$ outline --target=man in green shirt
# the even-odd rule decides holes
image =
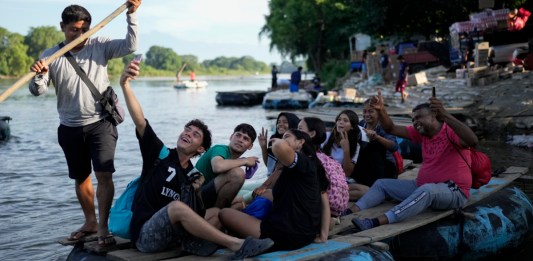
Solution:
[[[253,126],[243,123],[235,127],[234,132],[230,137],[230,141],[229,145],[215,145],[202,155],[195,166],[205,176],[205,181],[202,187],[202,198],[206,208],[216,207],[220,208],[229,207],[231,203],[244,183],[245,177],[244,170],[240,167],[254,167],[258,162],[258,157],[240,157],[244,152],[251,149],[257,136]]]

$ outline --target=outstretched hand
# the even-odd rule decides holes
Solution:
[[[267,146],[268,129],[262,128],[261,132],[258,137],[258,141],[261,148],[266,148]]]
[[[448,113],[444,107],[443,102],[440,100],[434,97],[430,97],[432,98],[429,98],[429,106],[431,110],[435,113],[436,113],[437,117],[440,118],[443,116],[449,115],[448,114]]]
[[[141,4],[141,0],[128,0],[129,5],[130,4],[128,8],[128,12],[126,12],[130,14],[135,12]]]
[[[384,108],[384,101],[380,90],[378,90],[377,95],[373,96],[370,100],[370,106],[374,109],[379,112],[380,111]]]
[[[140,65],[139,67],[140,62],[138,61],[131,61],[127,67],[124,70],[121,76],[120,80],[120,84],[123,85],[132,79],[136,79],[140,72]]]

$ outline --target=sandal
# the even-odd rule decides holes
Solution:
[[[113,235],[110,234],[106,236],[99,236],[98,238],[98,242],[97,242],[99,247],[104,248],[116,245],[116,241]]]
[[[73,232],[71,234],[67,239],[69,241],[81,241],[88,237],[93,235],[97,233],[97,231],[89,231],[81,229]]]
[[[191,236],[184,239],[182,243],[182,249],[185,251],[195,255],[204,257],[211,256],[218,249],[218,245],[212,242],[195,237],[191,235]]]
[[[260,239],[256,239],[249,236],[244,240],[243,244],[239,250],[235,252],[235,253],[231,258],[231,260],[241,260],[248,257],[252,257],[260,254],[271,248],[274,244],[274,243],[270,238]]]

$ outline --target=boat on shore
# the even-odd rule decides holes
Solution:
[[[0,141],[4,141],[9,139],[11,135],[9,123],[9,121],[13,119],[12,118],[8,116],[0,116]]]
[[[190,81],[182,81],[178,82],[173,86],[177,89],[196,88],[204,88],[208,86],[208,83],[205,81],[198,81],[196,80],[192,81],[188,80]]]
[[[252,106],[261,104],[263,100],[265,95],[268,92],[264,91],[242,90],[236,91],[217,91],[217,94],[215,98],[218,105],[221,106]]]
[[[282,110],[286,110],[303,109],[307,109],[309,105],[313,100],[312,95],[308,92],[304,90],[300,90],[297,92],[291,92],[286,89],[278,90],[269,92],[265,95],[262,104],[263,109]]]
[[[278,251],[259,255],[254,259],[277,260],[307,260],[328,259],[371,260],[394,260],[394,258],[424,258],[454,259],[463,257],[468,260],[484,258],[516,248],[533,233],[533,206],[527,196],[517,188],[508,188],[510,184],[527,172],[527,168],[509,167],[506,171],[491,179],[490,183],[478,189],[472,189],[470,198],[462,212],[451,210],[427,210],[416,216],[402,222],[380,226],[372,229],[356,232],[351,222],[351,218],[373,218],[391,208],[397,203],[387,201],[373,208],[368,209],[339,218],[339,222],[332,225],[327,243],[314,243],[294,251]],[[158,260],[162,259],[183,260],[196,260],[201,257],[187,254],[178,248],[159,253],[148,254],[129,248],[130,242],[119,238],[116,250],[107,253],[106,258],[112,260]],[[88,242],[83,246],[77,245],[70,254],[77,254],[67,261],[94,256],[91,251],[98,247],[96,242]],[[233,254],[227,249],[219,249],[211,256],[205,259],[225,260]],[[415,166],[398,177],[402,179],[415,179],[420,166]],[[457,213],[461,213],[464,218],[454,218]]]

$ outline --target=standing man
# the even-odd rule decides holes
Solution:
[[[391,61],[389,57],[386,53],[385,50],[381,50],[380,53],[381,54],[380,59],[381,72],[383,80],[385,84],[389,84],[390,82],[389,74],[390,68],[389,70],[389,65]]]
[[[80,77],[64,55],[45,67],[44,60],[59,50],[59,46],[55,46],[44,51],[41,55],[40,59],[33,64],[30,69],[38,74],[30,81],[29,89],[32,94],[37,96],[47,92],[50,82],[54,83],[57,96],[57,105],[60,121],[58,129],[58,141],[64,152],[66,159],[70,178],[75,180],[75,191],[85,217],[85,223],[70,235],[68,239],[75,241],[98,232],[98,244],[103,247],[114,244],[114,239],[108,231],[108,217],[114,194],[114,186],[112,175],[115,170],[114,165],[114,156],[118,135],[116,127],[106,120],[107,116],[89,88]],[[88,39],[71,49],[70,53],[87,76],[100,92],[104,92],[110,83],[107,73],[107,65],[109,60],[133,53],[137,48],[137,20],[135,12],[141,4],[141,0],[128,0],[129,6],[126,16],[128,25],[126,39],[114,40],[104,37],[99,37]],[[65,36],[64,44],[68,44],[89,30],[91,23],[91,15],[85,8],[77,5],[70,5],[63,10],[60,26]],[[98,184],[96,192],[99,217],[97,222],[95,211],[93,183],[90,176],[91,172],[91,162]]]
[[[405,90],[407,84],[409,67],[407,63],[402,55],[399,55],[397,58],[399,62],[399,69],[397,82],[395,87],[395,91],[401,93],[401,102],[404,103],[406,98],[407,98],[408,94]]]
[[[195,81],[195,74],[194,70],[191,70],[189,75],[190,77],[190,81],[193,82]]]
[[[205,185],[202,186],[202,198],[206,208],[216,207],[221,209],[225,207],[230,207],[233,200],[244,183],[245,177],[244,170],[240,167],[255,167],[258,162],[258,157],[240,157],[247,150],[251,150],[254,142],[257,136],[253,127],[245,122],[236,126],[233,133],[230,137],[229,145],[215,145],[200,157],[195,166],[205,176]]]
[[[299,85],[301,81],[301,76],[302,66],[298,67],[296,71],[292,72],[291,76],[290,85],[290,92],[298,92],[299,88]]]
[[[416,180],[388,179],[379,179],[372,186],[355,204],[353,211],[357,211],[370,208],[379,204],[388,197],[401,202],[385,213],[373,219],[352,219],[352,223],[361,230],[370,229],[374,227],[386,224],[399,222],[416,215],[428,208],[438,209],[442,210],[460,208],[467,202],[472,181],[472,176],[470,168],[471,160],[469,148],[476,145],[478,140],[474,132],[444,109],[442,102],[434,97],[430,98],[429,103],[420,104],[413,109],[413,126],[400,126],[394,124],[386,111],[382,97],[378,91],[378,96],[372,98],[371,106],[378,112],[381,125],[386,132],[422,145],[423,163],[420,168]]]
[[[274,65],[273,64],[271,72],[272,76],[272,82],[271,87],[274,91],[275,88],[277,88],[277,78],[278,70],[276,66]]]
[[[163,251],[181,242],[182,249],[195,255],[208,256],[217,250],[219,244],[237,253],[231,259],[242,259],[262,253],[273,245],[273,241],[267,238],[263,239],[256,239],[249,237],[243,240],[223,233],[212,225],[182,201],[186,196],[186,191],[182,189],[184,182],[191,182],[195,190],[199,188],[204,179],[201,173],[195,172],[190,159],[201,154],[211,146],[211,132],[203,122],[197,119],[189,121],[185,126],[176,143],[176,148],[168,149],[157,136],[145,117],[141,107],[130,85],[130,80],[139,75],[139,62],[134,61],[125,69],[120,80],[128,110],[133,120],[143,160],[143,169],[141,173],[141,184],[136,193],[132,210],[133,214],[130,226],[134,246],[140,251],[150,253]]]

